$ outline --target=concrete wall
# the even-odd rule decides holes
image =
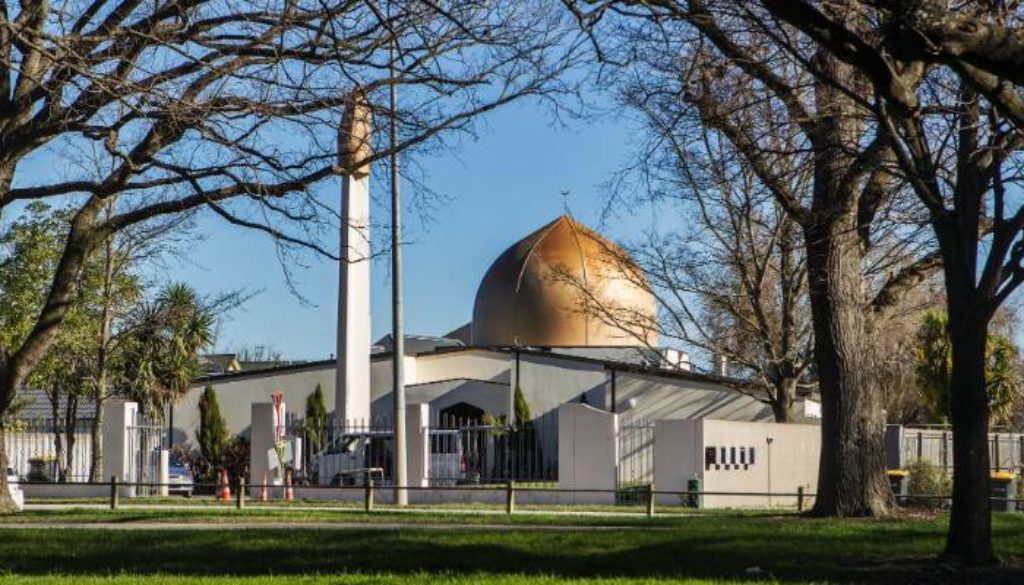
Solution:
[[[406,404],[430,404],[429,426],[438,426],[440,414],[443,409],[462,402],[472,405],[496,417],[507,416],[510,390],[507,384],[486,382],[475,380],[448,380],[431,383],[410,385],[406,388]],[[389,392],[375,399],[372,410],[374,420],[391,421],[393,405],[393,394]]]
[[[407,377],[407,383],[424,383],[457,378],[466,378],[506,383],[510,383],[509,360],[508,355],[502,352],[483,350],[469,350],[420,356],[416,358],[415,377]]]
[[[698,421],[656,421],[655,484],[658,490],[686,491],[686,480],[698,476],[704,492],[766,493],[795,494],[800,486],[808,493],[816,491],[820,444],[820,427],[804,425],[727,421],[706,419]],[[707,508],[740,507],[791,507],[796,505],[796,496],[778,496],[704,495],[702,504]],[[658,496],[667,503],[680,503],[677,496]],[[707,452],[714,449],[714,463],[708,461]]]
[[[667,376],[657,376],[640,373],[617,371],[615,375],[615,412],[620,413],[623,424],[638,420],[654,421],[704,418],[720,420],[753,421],[771,421],[773,417],[769,406],[749,396],[717,384]],[[611,407],[611,390],[609,386],[607,406]],[[636,406],[629,407],[632,399]]]
[[[333,412],[335,405],[335,369],[333,364],[298,367],[284,371],[273,371],[262,374],[257,372],[238,375],[237,379],[226,377],[210,382],[215,388],[221,413],[224,417],[230,432],[248,437],[251,420],[251,404],[270,402],[272,393],[277,391],[284,392],[284,402],[291,405],[295,412],[303,412],[306,398],[314,392],[317,385],[321,385],[327,412]],[[199,426],[199,415],[198,402],[206,383],[202,383],[193,387],[174,408],[175,443],[196,446]]]
[[[617,484],[618,445],[618,423],[616,415],[583,404],[569,403],[561,406],[558,411],[558,472],[559,488],[567,490],[608,490],[603,492],[571,494],[574,502],[602,503],[614,503]]]
[[[688,489],[688,481],[692,479],[702,479],[703,473],[703,419],[687,419],[685,420],[660,420],[655,423],[655,433],[654,452],[655,486],[657,490],[674,491],[684,491]],[[677,505],[681,503],[681,495],[658,494],[657,499],[658,505]]]

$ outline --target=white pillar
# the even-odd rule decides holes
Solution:
[[[132,477],[133,459],[130,451],[131,443],[129,435],[130,429],[135,423],[138,411],[138,403],[122,400],[107,400],[103,406],[104,412],[103,441],[104,450],[103,465],[103,478],[105,482],[115,476],[119,482],[127,482],[136,479]],[[133,494],[132,489],[127,490]]]
[[[279,469],[279,464],[276,460],[275,448],[278,436],[278,426],[277,417],[273,403],[252,403],[251,408],[252,420],[250,430],[250,470],[249,485],[253,486],[250,491],[255,498],[259,492],[259,486],[263,484],[265,473],[268,485],[280,485],[283,479],[283,470]],[[281,420],[284,420],[285,404],[281,404]]]
[[[407,454],[407,485],[415,488],[429,486],[429,423],[430,419],[428,403],[407,405],[406,414],[406,437],[408,449]],[[414,498],[420,493],[415,491],[410,494]]]
[[[618,430],[618,415],[583,404],[567,402],[558,408],[558,479],[560,488],[570,490],[601,490],[594,492],[572,493],[569,497],[573,502],[585,503],[614,503],[619,459]]]
[[[169,480],[169,450],[161,450],[160,452],[158,476],[158,482],[160,485],[158,490],[158,494],[163,497],[167,497],[169,494],[169,488],[168,484]]]

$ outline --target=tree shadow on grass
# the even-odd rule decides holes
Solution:
[[[929,525],[805,521],[776,523],[758,520],[733,523],[696,523],[692,529],[637,531],[567,531],[424,529],[383,530],[341,529],[233,529],[201,531],[149,530],[126,531],[80,530],[10,530],[0,535],[0,568],[13,574],[94,574],[258,575],[356,573],[539,574],[566,577],[744,578],[751,566],[782,582],[807,581],[892,583],[1024,583],[1024,571],[1019,564],[981,571],[964,572],[934,562],[941,545],[941,533]]]

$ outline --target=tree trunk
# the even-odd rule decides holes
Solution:
[[[77,394],[70,391],[68,395],[64,421],[65,443],[65,459],[62,465],[62,482],[72,481],[75,460],[74,451],[77,440],[78,398]]]
[[[59,406],[59,390],[52,388],[50,397],[51,407],[52,430],[54,439],[54,447],[55,469],[57,473],[57,477],[51,478],[51,481],[63,482],[63,468],[64,452],[63,431],[61,421]]]
[[[97,400],[95,416],[90,429],[90,444],[91,448],[89,474],[89,481],[94,482],[102,481],[101,477],[103,464],[103,439],[102,435],[103,429],[103,405]]]
[[[13,513],[17,511],[16,505],[9,492],[6,471],[8,464],[6,453],[5,436],[5,430],[2,417],[0,417],[0,515]]]
[[[781,423],[793,423],[796,419],[796,414],[794,410],[794,401],[797,384],[797,379],[793,378],[784,377],[778,379],[774,382],[775,390],[775,396],[771,403],[774,417],[776,422]]]
[[[89,479],[94,482],[101,481],[100,475],[103,467],[103,406],[107,397],[108,373],[108,360],[110,351],[112,319],[112,290],[114,274],[114,263],[113,236],[108,236],[104,243],[104,267],[102,293],[102,307],[97,358],[97,378],[95,398],[95,414],[90,434],[91,448]],[[116,198],[112,198],[105,210],[107,221],[111,218]]]
[[[816,359],[822,399],[822,437],[817,494],[812,514],[822,516],[883,516],[890,513],[894,499],[885,475],[884,424],[881,396],[867,375],[863,348],[865,332],[863,306],[861,256],[854,217],[847,213],[826,221],[814,222],[805,229],[810,299],[814,331]]]
[[[985,367],[988,320],[970,308],[981,303],[971,301],[970,289],[965,287],[947,287],[950,335],[953,358],[952,362],[950,411],[954,437],[953,448],[954,453],[953,502],[949,524],[945,554],[969,565],[990,564],[996,560],[991,535],[990,466],[988,439],[989,411]]]

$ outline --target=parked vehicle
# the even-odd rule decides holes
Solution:
[[[24,508],[24,493],[21,489],[19,483],[18,478],[15,472],[12,468],[8,467],[6,470],[7,476],[8,490],[18,509],[21,510]]]
[[[168,472],[168,494],[179,494],[187,497],[191,497],[194,489],[194,481],[192,473],[186,465],[177,458],[171,455],[169,459]]]
[[[385,470],[390,470],[392,454],[391,448],[392,436],[391,431],[370,431],[358,433],[346,433],[330,443],[316,459],[314,474],[319,478],[321,485],[350,486],[364,485],[366,477],[371,477],[377,484],[385,481]]]

